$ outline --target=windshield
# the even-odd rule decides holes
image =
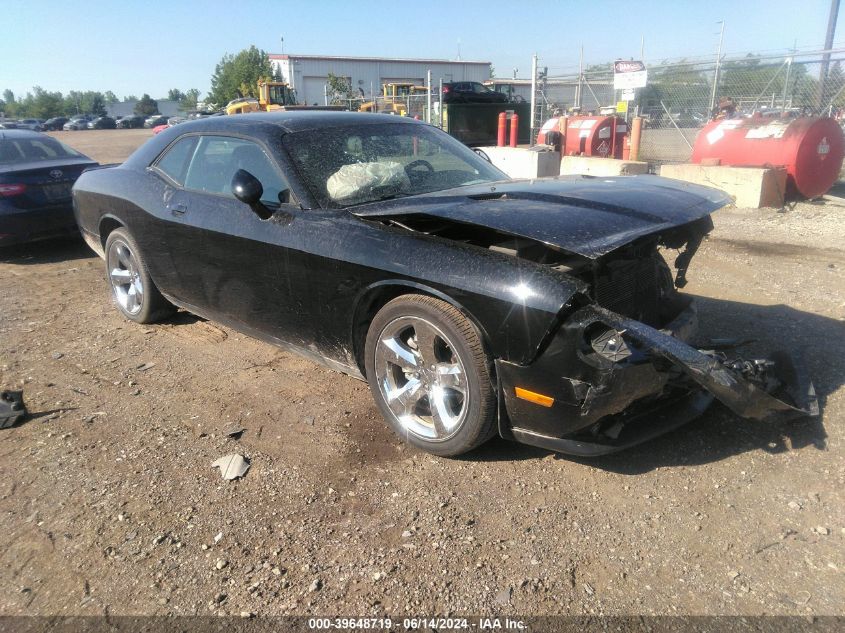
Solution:
[[[396,123],[325,128],[285,134],[284,144],[305,183],[324,208],[342,208],[395,197],[413,195],[505,179],[508,177],[451,136],[431,126],[409,123]]]
[[[0,139],[0,164],[5,164],[52,160],[68,158],[85,158],[80,153],[50,137],[40,136],[36,138],[6,138]]]

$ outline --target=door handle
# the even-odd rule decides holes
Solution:
[[[182,203],[176,203],[172,204],[167,205],[173,216],[178,216],[182,215],[186,212],[187,208],[186,204]]]

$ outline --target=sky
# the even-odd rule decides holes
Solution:
[[[215,66],[225,53],[235,53],[253,44],[269,53],[458,59],[491,61],[497,77],[530,76],[531,56],[536,53],[552,75],[576,69],[582,44],[586,64],[601,63],[618,58],[639,58],[642,40],[646,64],[669,59],[715,56],[720,20],[725,20],[724,50],[729,55],[751,52],[782,53],[794,46],[809,51],[823,48],[830,0],[643,0],[620,2],[613,0],[508,0],[426,0],[397,2],[361,0],[202,0],[194,3],[175,0],[86,0],[77,3],[66,0],[3,0],[0,46],[0,93],[8,88],[21,97],[36,84],[49,91],[89,90],[112,91],[119,97],[148,93],[155,98],[165,97],[169,88],[197,88],[206,95]],[[845,45],[845,17],[840,9],[836,42]]]

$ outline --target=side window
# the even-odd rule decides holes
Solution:
[[[231,180],[236,171],[243,169],[249,172],[261,182],[263,189],[262,202],[276,204],[289,201],[289,187],[261,147],[253,142],[237,138],[218,136],[202,136],[190,164],[185,181],[185,188],[210,193],[231,196]]]
[[[166,175],[175,182],[180,185],[184,185],[186,172],[196,143],[197,137],[191,136],[182,138],[173,145],[159,158],[154,167]]]

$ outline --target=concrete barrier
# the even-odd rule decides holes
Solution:
[[[564,156],[561,161],[559,175],[572,175],[611,176],[644,174],[648,173],[648,162],[623,160],[610,158],[575,156]]]
[[[772,207],[779,208],[783,206],[786,186],[786,171],[782,168],[766,168],[715,166],[692,164],[665,164],[660,167],[660,176],[713,187],[721,189],[733,197],[737,207],[750,208]]]
[[[507,174],[510,178],[532,178],[552,176],[558,175],[560,159],[559,152],[537,148],[518,148],[489,146],[480,148],[490,159],[492,164]]]

